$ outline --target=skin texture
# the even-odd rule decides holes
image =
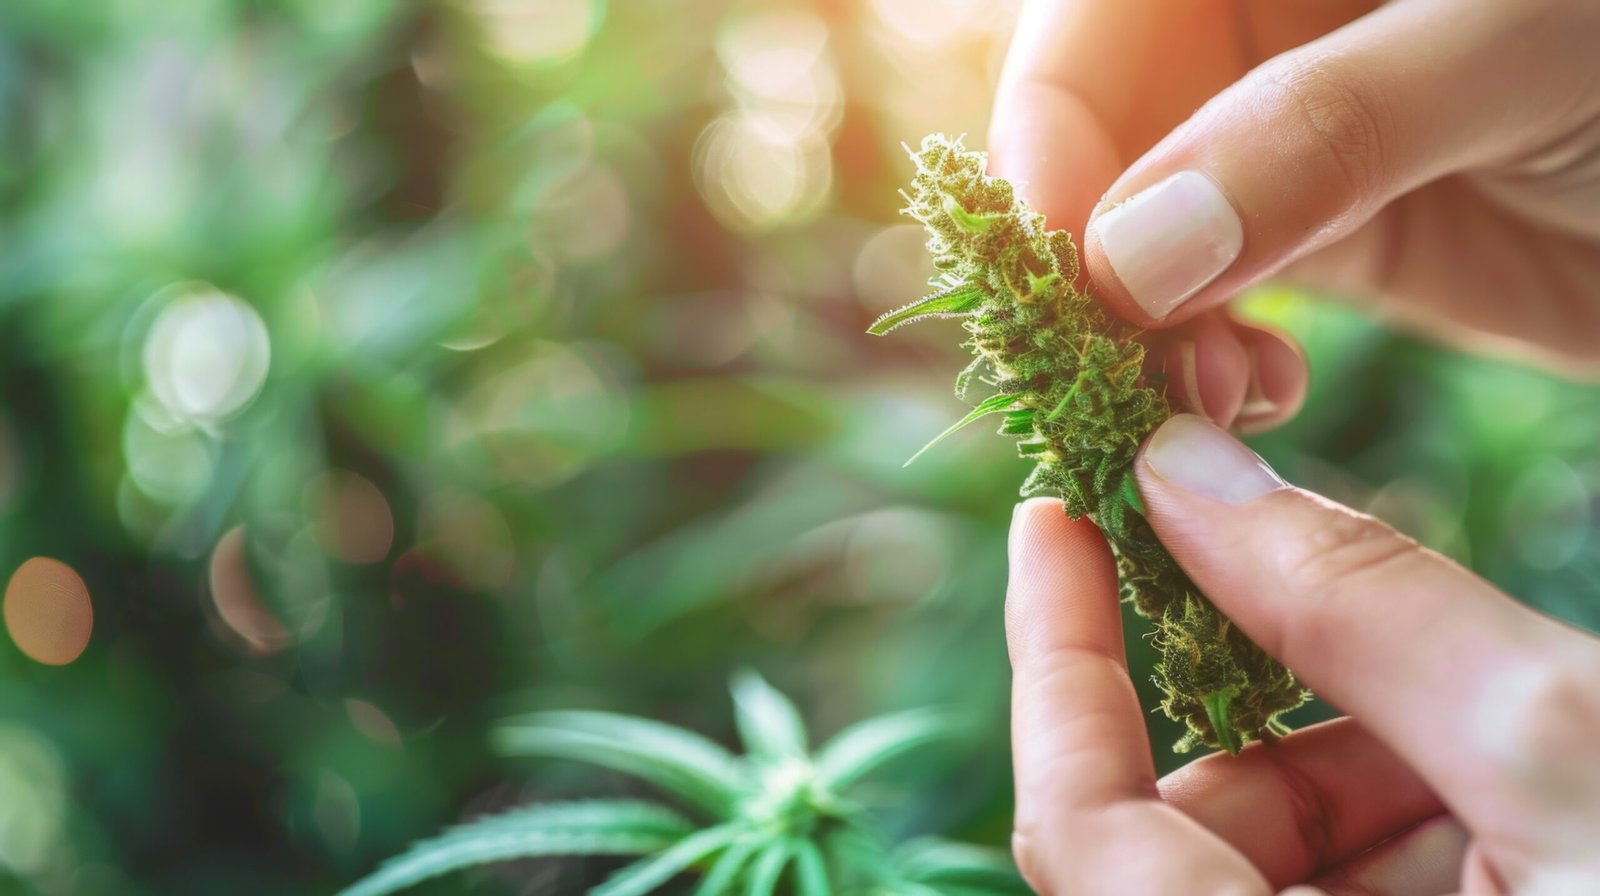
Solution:
[[[1581,0],[1397,0],[1393,3],[1261,0],[1029,0],[1007,61],[990,136],[992,173],[1010,178],[1051,223],[1085,233],[1085,270],[1092,290],[1112,311],[1140,325],[1189,407],[1237,431],[1268,428],[1292,415],[1305,394],[1305,363],[1287,338],[1231,319],[1225,303],[1265,277],[1286,277],[1363,303],[1403,325],[1455,344],[1590,377],[1600,365],[1600,67],[1600,4]],[[1193,580],[1239,627],[1350,716],[1229,757],[1208,757],[1158,781],[1124,659],[1113,564],[1100,533],[1041,498],[1020,505],[1013,531],[1007,625],[1013,659],[1018,861],[1037,890],[1049,894],[1451,893],[1600,894],[1600,640],[1538,615],[1375,521],[1288,486],[1236,505],[1212,500],[1168,480],[1143,458],[1136,466],[1152,526]],[[1144,317],[1112,272],[1092,226],[1095,212],[1181,170],[1200,170],[1218,184],[1245,225],[1244,250],[1227,270],[1161,321]]]
[[[1437,894],[1600,893],[1600,767],[1593,744],[1600,742],[1600,641],[1526,609],[1450,562],[1361,515],[1290,486],[1233,506],[1176,488],[1141,460],[1139,479],[1157,532],[1219,608],[1349,717],[1294,732],[1273,745],[1252,744],[1237,757],[1213,754],[1157,781],[1141,710],[1125,662],[1114,566],[1103,538],[1089,522],[1069,520],[1052,498],[1023,502],[1013,524],[1007,627],[1014,671],[1013,738],[1017,782],[1016,853],[1027,880],[1043,894],[1267,894],[1308,882],[1329,893]]]

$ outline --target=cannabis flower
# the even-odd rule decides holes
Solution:
[[[869,331],[880,335],[908,322],[930,317],[961,317],[975,360],[956,379],[956,393],[964,400],[975,380],[991,386],[994,392],[935,441],[985,416],[1001,415],[1000,433],[1017,437],[1019,454],[1037,463],[1021,494],[1059,496],[1071,517],[1089,516],[1104,532],[1117,556],[1124,598],[1155,625],[1154,642],[1163,655],[1155,674],[1165,712],[1189,728],[1174,748],[1183,753],[1199,743],[1236,753],[1246,741],[1287,731],[1276,718],[1308,698],[1291,673],[1252,642],[1213,607],[1161,546],[1146,520],[1130,468],[1141,442],[1172,413],[1166,397],[1144,370],[1145,350],[1131,327],[1109,315],[1075,285],[1079,270],[1077,251],[1068,232],[1045,229],[1043,218],[1017,197],[1008,181],[985,176],[985,154],[966,150],[961,141],[934,134],[912,153],[917,169],[904,213],[925,225],[936,268],[932,294],[880,318]]]

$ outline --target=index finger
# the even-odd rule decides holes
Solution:
[[[1022,196],[1055,227],[1082,235],[1091,211],[1122,169],[1201,103],[1212,90],[1232,80],[1238,54],[1227,51],[1235,33],[1225,24],[1235,13],[1191,0],[1120,0],[1116,3],[1027,0],[1020,14],[998,90],[989,137],[993,174],[1015,181]],[[1149,74],[1160,66],[1179,67],[1170,83],[1152,85]],[[1177,33],[1201,51],[1177,53],[1166,51]],[[1229,69],[1212,75],[1203,69],[1218,68],[1219,58]],[[1195,29],[1218,32],[1195,36]]]
[[[1105,539],[1088,520],[1069,520],[1059,499],[1033,499],[1019,505],[1012,527],[1006,628],[1014,668],[1013,743],[1017,796],[1015,848],[1019,867],[1040,892],[1132,892],[1153,895],[1224,891],[1249,896],[1270,892],[1265,881],[1235,849],[1159,797],[1140,705],[1124,661],[1116,567]]]
[[[1139,701],[1126,668],[1115,564],[1105,539],[1088,519],[1069,520],[1059,499],[1034,498],[1019,504],[1012,528],[1006,614],[1007,637],[1013,669],[1013,735],[1019,794],[1034,794],[1048,786],[1053,798],[1092,808],[1127,798],[1157,797],[1156,777]],[[1048,773],[1050,781],[1027,780]]]

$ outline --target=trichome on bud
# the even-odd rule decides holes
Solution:
[[[1118,558],[1124,599],[1155,624],[1154,643],[1162,654],[1154,675],[1168,716],[1187,724],[1188,732],[1174,747],[1182,753],[1201,743],[1236,753],[1246,741],[1285,732],[1277,717],[1308,697],[1290,672],[1254,644],[1211,605],[1162,547],[1145,519],[1130,467],[1141,442],[1172,413],[1167,399],[1144,375],[1144,350],[1133,329],[1110,315],[1076,287],[1079,255],[1068,232],[1046,229],[1043,218],[1016,196],[1009,182],[985,175],[985,154],[965,149],[961,141],[934,134],[911,154],[917,169],[904,213],[925,225],[936,269],[932,294],[879,318],[869,332],[881,335],[905,323],[931,317],[961,317],[975,360],[956,379],[956,394],[964,400],[974,380],[990,385],[994,391],[935,441],[983,417],[1001,415],[1000,433],[1017,437],[1019,454],[1037,463],[1021,494],[1059,496],[1072,518],[1088,516],[1104,531]]]

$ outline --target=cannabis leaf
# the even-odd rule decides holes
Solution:
[[[452,828],[440,836],[416,843],[408,853],[389,861],[374,874],[343,892],[343,896],[373,896],[395,892],[427,879],[473,865],[516,858],[558,855],[608,855],[645,854],[668,848],[693,832],[694,828],[685,817],[664,808],[640,801],[599,801],[538,805],[487,817]]]
[[[415,846],[343,892],[342,896],[381,896],[465,867],[516,858],[567,855],[640,855],[589,891],[589,896],[643,896],[687,873],[701,873],[695,896],[906,894],[913,896],[999,896],[1028,893],[1004,852],[929,838],[892,845],[872,815],[849,795],[854,785],[909,751],[953,736],[950,717],[930,710],[909,710],[850,725],[812,755],[802,715],[792,701],[753,672],[740,672],[731,682],[736,724],[746,752],[742,757],[695,733],[647,719],[592,711],[538,712],[509,720],[495,731],[494,744],[506,754],[583,761],[643,778],[695,810],[700,823],[669,809],[642,802],[615,800],[539,805],[471,821]]]

